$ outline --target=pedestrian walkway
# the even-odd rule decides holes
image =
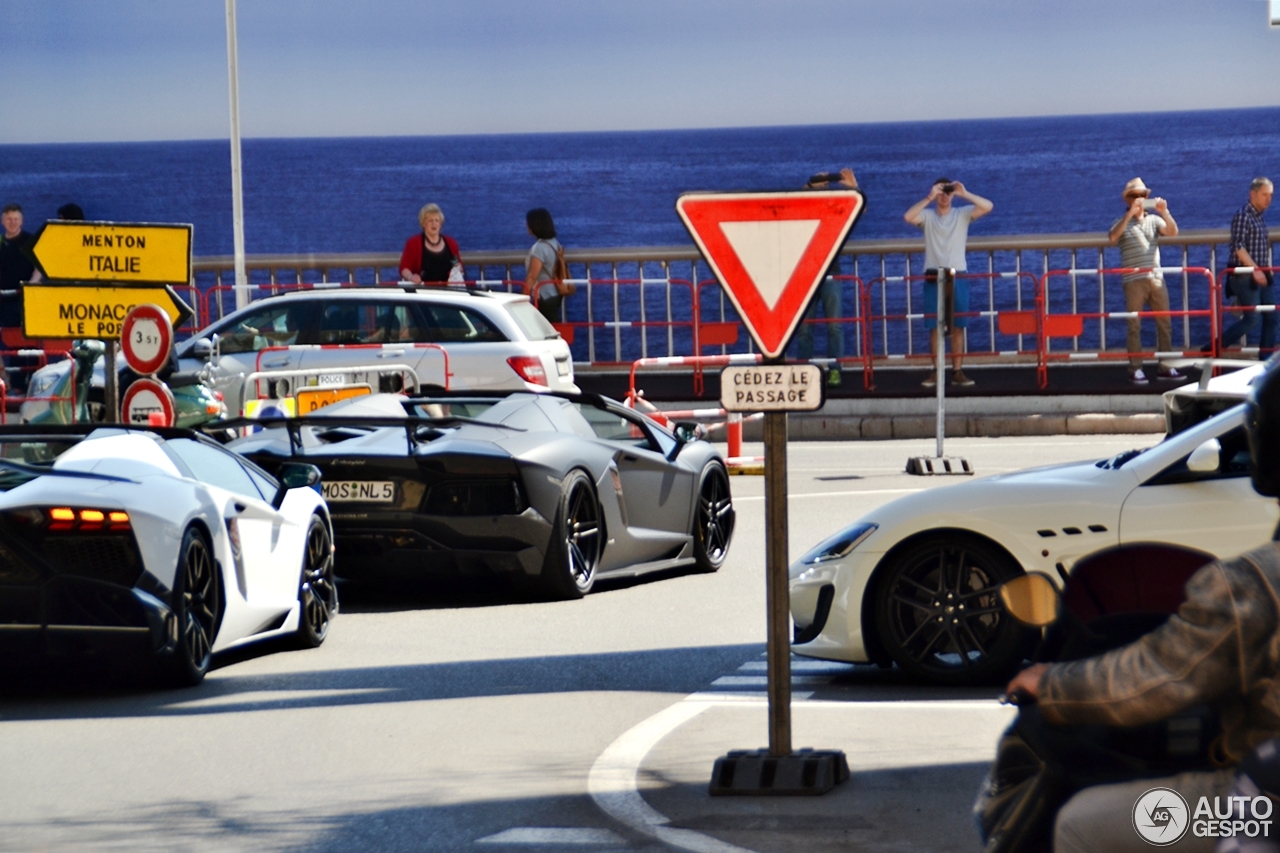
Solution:
[[[905,684],[897,671],[796,658],[792,662],[792,740],[796,748],[842,749],[848,758],[852,778],[823,796],[764,796],[710,797],[707,791],[714,760],[732,749],[758,748],[768,744],[765,660],[750,660],[622,736],[603,756],[592,773],[592,794],[610,816],[638,834],[651,836],[673,848],[714,853],[793,851],[974,851],[981,846],[970,816],[973,799],[993,757],[996,739],[1013,718],[1013,709],[998,704],[996,688],[954,689]],[[625,778],[627,761],[634,763],[634,796],[607,790],[607,782]]]

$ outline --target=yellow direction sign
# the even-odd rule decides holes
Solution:
[[[371,386],[367,384],[344,386],[334,388],[311,388],[301,389],[296,393],[297,411],[299,416],[310,414],[319,409],[340,401],[371,394]]]
[[[186,284],[191,280],[191,258],[192,226],[188,224],[162,224],[62,221],[48,221],[37,234],[32,250],[45,278],[59,280]]]
[[[192,310],[170,286],[109,285],[41,282],[25,284],[23,288],[24,318],[24,334],[30,338],[67,339],[87,338],[103,340],[118,340],[125,317],[134,306],[150,303],[161,307],[169,316],[174,327],[179,327],[192,316]]]

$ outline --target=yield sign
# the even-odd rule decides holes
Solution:
[[[701,193],[680,195],[676,209],[762,352],[770,358],[781,355],[832,260],[865,207],[864,197],[858,189],[746,193]]]

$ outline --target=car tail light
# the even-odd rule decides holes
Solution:
[[[94,508],[53,507],[46,510],[45,515],[48,530],[54,531],[96,532],[105,530],[112,531],[127,531],[132,529],[128,512],[117,510],[106,511]]]
[[[549,387],[546,371],[540,358],[536,356],[512,356],[507,359],[508,363],[521,378],[528,383]]]

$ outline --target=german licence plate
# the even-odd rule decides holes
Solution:
[[[330,502],[360,502],[389,503],[394,502],[395,496],[394,481],[324,481],[322,485],[323,497]]]

